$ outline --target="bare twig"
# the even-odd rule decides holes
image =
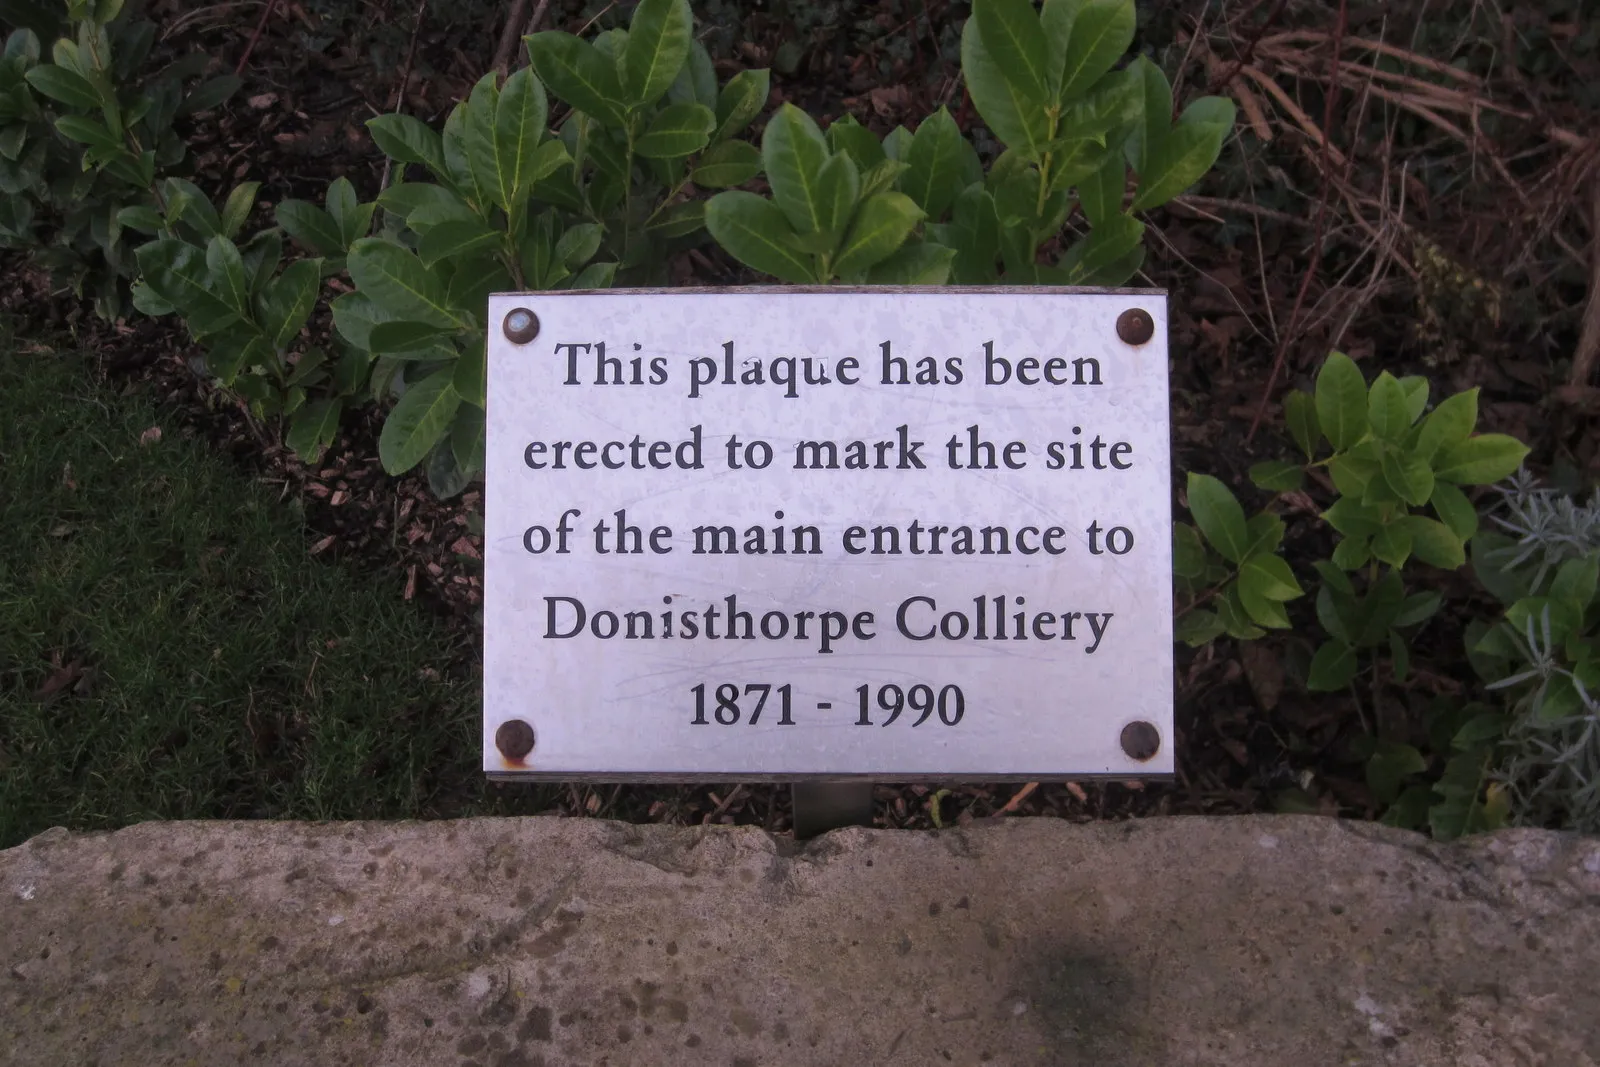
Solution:
[[[1589,386],[1594,364],[1600,355],[1600,172],[1591,181],[1592,192],[1590,228],[1591,234],[1591,278],[1580,335],[1575,351],[1569,382],[1575,386]]]
[[[1246,440],[1250,441],[1259,427],[1282,371],[1288,348],[1294,342],[1301,310],[1313,279],[1320,268],[1323,250],[1323,238],[1328,210],[1330,178],[1329,167],[1330,143],[1325,133],[1321,140],[1323,185],[1319,198],[1309,262],[1284,332],[1280,338],[1268,378],[1257,405]],[[1347,0],[1339,0],[1335,29],[1330,51],[1330,76],[1326,94],[1323,123],[1324,131],[1332,129],[1340,85],[1338,76],[1341,42],[1347,23]]]
[[[1229,68],[1218,78],[1213,81],[1207,89],[1210,94],[1219,93],[1251,62],[1255,49],[1266,33],[1274,25],[1286,6],[1287,0],[1278,0],[1261,25],[1247,42]]]
[[[1039,786],[1039,782],[1029,782],[1022,786],[999,811],[997,814],[1006,815],[1015,813],[1021,805]]]
[[[414,59],[419,31],[426,12],[427,0],[420,0],[414,17],[411,36],[399,83],[390,109],[390,113],[397,113],[401,110]],[[381,196],[388,186],[391,177],[392,161],[386,157],[377,195]],[[377,221],[375,212],[374,223]]]
[[[528,5],[528,0],[514,0],[501,34],[492,65],[494,70],[503,78],[508,72],[512,54],[520,37],[518,30],[523,25]]]
[[[266,0],[260,17],[236,66],[235,76],[242,74],[268,20],[278,5],[278,0]]]

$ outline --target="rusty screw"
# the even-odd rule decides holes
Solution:
[[[495,739],[496,747],[507,760],[519,761],[525,758],[535,748],[535,734],[533,728],[525,720],[511,719],[500,725],[496,732]]]
[[[515,344],[526,344],[536,337],[540,329],[539,319],[531,310],[524,308],[515,308],[506,315],[503,326],[505,336]]]
[[[1135,761],[1144,762],[1154,758],[1160,747],[1160,736],[1155,726],[1147,721],[1138,720],[1128,723],[1121,732],[1120,739],[1121,746],[1126,755]]]
[[[1127,344],[1136,346],[1146,344],[1154,335],[1154,322],[1149,313],[1140,308],[1132,308],[1123,312],[1117,319],[1116,330],[1120,339]]]

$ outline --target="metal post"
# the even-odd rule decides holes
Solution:
[[[814,781],[793,783],[792,791],[794,834],[797,840],[811,838],[831,830],[849,826],[871,826],[873,810],[873,783],[869,781]]]

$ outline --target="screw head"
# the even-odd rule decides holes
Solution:
[[[507,339],[517,344],[526,344],[536,337],[540,329],[539,319],[531,310],[524,308],[516,308],[509,312],[504,319],[503,330]]]
[[[1147,721],[1138,720],[1128,723],[1121,732],[1120,741],[1122,749],[1129,758],[1141,762],[1146,762],[1156,755],[1160,747],[1160,736],[1155,726]]]
[[[1154,322],[1149,313],[1140,308],[1132,308],[1123,312],[1117,319],[1116,330],[1120,339],[1130,345],[1144,345],[1154,336]]]
[[[501,724],[496,731],[495,738],[496,747],[505,758],[512,761],[521,761],[535,748],[535,734],[533,728],[525,720],[511,719]]]

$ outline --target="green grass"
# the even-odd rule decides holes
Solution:
[[[94,378],[86,360],[66,354],[19,354],[10,338],[0,337],[0,849],[51,826],[109,828],[151,818],[383,818],[466,813],[482,801],[477,682],[451,670],[454,650],[443,626],[400,598],[395,583],[310,559],[294,503],[280,502],[199,441],[186,439],[170,416],[137,397],[119,396]],[[72,676],[57,665],[81,667],[82,675],[51,694],[50,686]],[[140,442],[151,427],[162,427],[160,440]]]

